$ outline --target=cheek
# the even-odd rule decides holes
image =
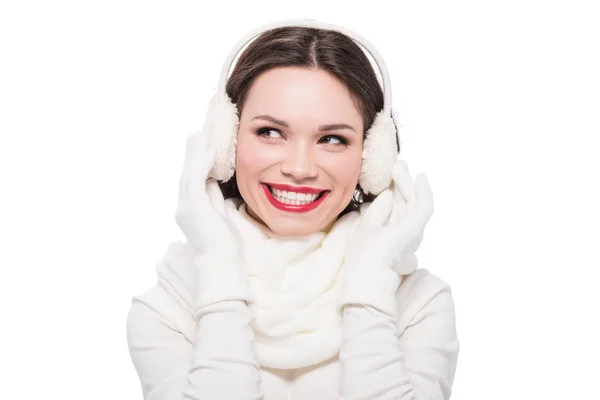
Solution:
[[[280,160],[283,156],[281,150],[278,146],[271,145],[263,142],[252,132],[240,132],[238,135],[236,151],[236,167],[256,169],[272,165]]]
[[[345,182],[350,182],[354,186],[358,181],[361,169],[361,158],[359,157],[348,162],[344,164],[345,168],[340,168],[340,175],[341,179]]]
[[[323,158],[322,165],[325,169],[326,168],[332,178],[340,185],[349,185],[354,187],[358,181],[361,169],[362,158],[361,160],[362,151],[353,151],[333,156],[331,154]]]
[[[277,153],[270,148],[271,146],[266,145],[256,138],[253,133],[240,133],[238,136],[236,151],[236,169],[238,177],[242,176],[245,177],[256,175],[270,166],[277,162]]]
[[[256,154],[253,150],[252,146],[252,142],[247,139],[247,134],[240,132],[238,135],[236,149],[236,166],[239,169],[240,166],[245,167],[252,164],[253,160],[256,156]]]

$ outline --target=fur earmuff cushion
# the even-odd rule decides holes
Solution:
[[[376,195],[380,193],[390,185],[392,181],[392,169],[397,159],[396,142],[396,129],[395,124],[391,116],[379,112],[376,116],[373,123],[367,132],[363,148],[361,173],[359,179],[359,183],[361,187],[366,194],[370,193]]]
[[[231,101],[227,95],[225,104],[221,103],[216,95],[211,99],[203,129],[204,136],[210,146],[215,146],[215,157],[214,164],[208,176],[219,181],[228,181],[233,175],[235,170],[237,138],[237,134],[239,123],[239,119],[237,107]]]

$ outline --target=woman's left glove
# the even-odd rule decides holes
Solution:
[[[250,302],[252,298],[247,281],[247,275],[242,252],[242,240],[241,235],[228,216],[229,210],[225,203],[222,193],[216,180],[208,178],[208,174],[213,165],[215,154],[214,148],[207,145],[205,137],[200,133],[194,133],[188,138],[186,146],[186,156],[179,184],[179,199],[175,217],[177,223],[195,251],[194,264],[197,278],[196,309],[224,300],[244,300]]]
[[[342,307],[347,304],[370,305],[390,315],[395,315],[397,311],[395,296],[402,275],[410,274],[417,266],[415,253],[421,242],[425,227],[433,212],[433,198],[426,176],[422,173],[418,174],[413,182],[409,173],[406,161],[399,159],[393,167],[393,181],[392,186],[379,194],[371,204],[363,206],[367,211],[361,210],[362,216],[358,227],[350,239],[345,253],[344,270],[342,278],[341,291],[338,304]]]

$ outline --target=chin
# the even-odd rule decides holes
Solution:
[[[277,236],[290,237],[305,237],[320,231],[328,232],[339,215],[351,200],[343,201],[335,191],[333,195],[328,189],[308,206],[296,204],[283,204],[274,198],[266,185],[262,185],[258,196],[249,196],[250,202],[246,202],[248,211],[251,217],[265,226]]]
[[[317,232],[324,229],[325,226],[322,224],[316,224],[306,223],[306,221],[298,221],[284,220],[280,219],[275,221],[268,221],[267,225],[269,229],[279,236],[296,237],[301,237],[308,236]]]

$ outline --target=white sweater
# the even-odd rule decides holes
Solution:
[[[456,367],[459,345],[456,333],[454,305],[449,285],[421,267],[404,278],[396,293],[398,317],[391,317],[369,306],[346,306],[344,310],[341,351],[329,360],[309,367],[287,370],[260,367],[253,356],[252,345],[251,313],[245,302],[233,300],[220,302],[206,307],[199,321],[185,308],[184,301],[163,278],[152,289],[133,297],[127,320],[127,336],[131,358],[139,376],[145,400],[177,400],[181,399],[208,400],[292,399],[329,400],[338,399],[371,400],[378,399],[411,400],[449,400]]]

